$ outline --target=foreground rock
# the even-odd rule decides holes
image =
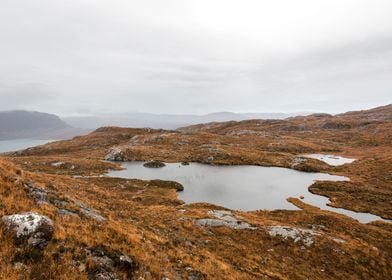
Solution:
[[[142,166],[149,168],[160,168],[165,166],[165,164],[163,162],[159,161],[151,161],[144,163],[144,165]]]
[[[12,237],[16,244],[21,245],[27,245],[28,247],[32,247],[41,249],[45,247],[52,238],[54,230],[53,222],[47,217],[34,212],[27,212],[25,213],[6,216],[2,217],[3,225],[4,229],[7,234]]]

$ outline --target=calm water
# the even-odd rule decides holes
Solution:
[[[356,160],[355,159],[332,155],[318,154],[307,154],[309,155],[304,155],[304,157],[312,158],[320,160],[332,166],[338,166],[349,163],[351,163]]]
[[[250,166],[217,166],[193,163],[188,166],[183,166],[178,163],[168,163],[162,168],[144,168],[142,162],[123,163],[124,170],[109,172],[108,176],[114,177],[133,178],[148,180],[154,179],[171,180],[179,182],[184,186],[185,190],[179,193],[179,198],[187,203],[200,202],[206,202],[226,207],[232,209],[247,211],[261,209],[273,210],[280,209],[298,210],[295,206],[285,200],[286,198],[304,196],[304,201],[321,208],[350,216],[362,222],[368,222],[381,219],[374,215],[333,208],[326,205],[329,200],[325,197],[311,194],[307,189],[316,180],[329,180],[333,181],[350,180],[345,177],[319,173],[307,173],[285,168]]]
[[[16,139],[12,140],[6,140],[0,141],[0,153],[15,151],[44,144],[48,143],[49,142],[56,141],[54,140],[44,140],[24,139]]]

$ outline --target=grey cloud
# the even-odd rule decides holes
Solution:
[[[83,0],[55,1],[51,0],[23,1],[5,0],[0,2],[0,97],[3,101],[0,110],[22,108],[68,114],[132,111],[144,111],[162,113],[206,113],[212,111],[297,111],[308,110],[333,111],[359,108],[391,102],[392,81],[388,78],[392,71],[392,19],[387,11],[392,11],[392,2],[380,1],[377,8],[371,0],[362,2],[374,8],[372,14],[361,6],[353,12],[354,1],[331,1],[331,6],[316,18],[305,12],[320,4],[310,1],[298,1],[291,14],[279,9],[279,5],[250,1],[221,1],[216,2],[175,0],[166,2],[148,0],[142,3],[133,1],[101,1]],[[335,13],[334,5],[343,11],[336,14],[335,22],[330,21],[330,15]],[[264,9],[277,13],[269,15]]]

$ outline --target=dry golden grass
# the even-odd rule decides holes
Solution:
[[[331,167],[313,159],[295,168],[307,171],[320,171],[349,176],[351,183],[314,184],[312,191],[330,197],[335,206],[374,213],[386,217],[392,218],[391,203],[391,125],[388,114],[383,107],[380,113],[376,111],[346,115],[332,118],[328,116],[314,116],[283,121],[255,121],[220,123],[196,126],[175,131],[113,128],[104,128],[86,136],[50,144],[12,155],[0,160],[0,216],[34,210],[51,218],[55,224],[54,238],[41,254],[22,251],[0,230],[0,279],[87,279],[95,264],[86,253],[86,249],[100,246],[129,256],[138,264],[130,276],[124,271],[115,269],[120,278],[169,279],[245,279],[392,279],[392,243],[392,229],[390,224],[379,222],[363,224],[345,216],[315,208],[297,199],[289,200],[303,210],[296,211],[280,210],[272,211],[234,212],[238,217],[254,226],[256,230],[236,230],[226,227],[206,228],[196,225],[197,218],[210,218],[208,210],[222,208],[204,203],[184,205],[177,199],[176,191],[150,182],[100,177],[75,178],[71,175],[99,175],[111,168],[119,168],[118,164],[102,162],[103,157],[113,145],[123,148],[128,159],[134,160],[203,161],[213,154],[215,164],[255,164],[273,166],[291,167],[295,157],[302,153],[319,152],[333,152],[358,158],[358,162],[342,167]],[[319,233],[313,245],[305,248],[303,244],[268,235],[267,226],[281,225],[315,230]],[[39,187],[50,191],[54,197],[67,202],[67,209],[77,212],[77,216],[63,216],[58,213],[58,207],[52,203],[38,204],[25,191],[22,184],[31,180]],[[78,200],[108,219],[106,223],[101,223],[82,213]],[[14,269],[17,262],[25,263],[29,271]],[[52,166],[56,162],[65,162],[65,166]],[[372,121],[364,126],[365,116]],[[335,242],[336,238],[345,242]],[[85,271],[80,265],[85,264]]]

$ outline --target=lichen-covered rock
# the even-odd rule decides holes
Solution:
[[[40,249],[44,248],[53,237],[54,227],[52,220],[45,216],[43,216],[34,212],[28,212],[24,213],[6,216],[3,216],[2,220],[4,229],[6,234],[10,235],[13,239],[18,245],[26,245],[29,247],[40,248]]]
[[[124,161],[124,156],[125,158],[123,151],[121,149],[114,147],[116,148],[111,148],[109,152],[106,154],[105,159],[105,160],[112,161]]]
[[[232,212],[228,211],[220,210],[211,210],[207,212],[209,213],[208,214],[213,216],[217,219],[209,219],[211,218],[203,219],[197,219],[196,224],[200,226],[211,227],[216,227],[225,226],[234,229],[254,229],[256,228],[250,225],[250,224],[240,220],[233,216]]]
[[[295,227],[285,226],[271,226],[267,228],[267,230],[268,234],[273,237],[279,237],[283,239],[290,239],[294,241],[294,243],[301,242],[306,246],[311,246],[314,242],[314,237],[320,235],[320,233],[316,231],[308,229],[304,229]]]

